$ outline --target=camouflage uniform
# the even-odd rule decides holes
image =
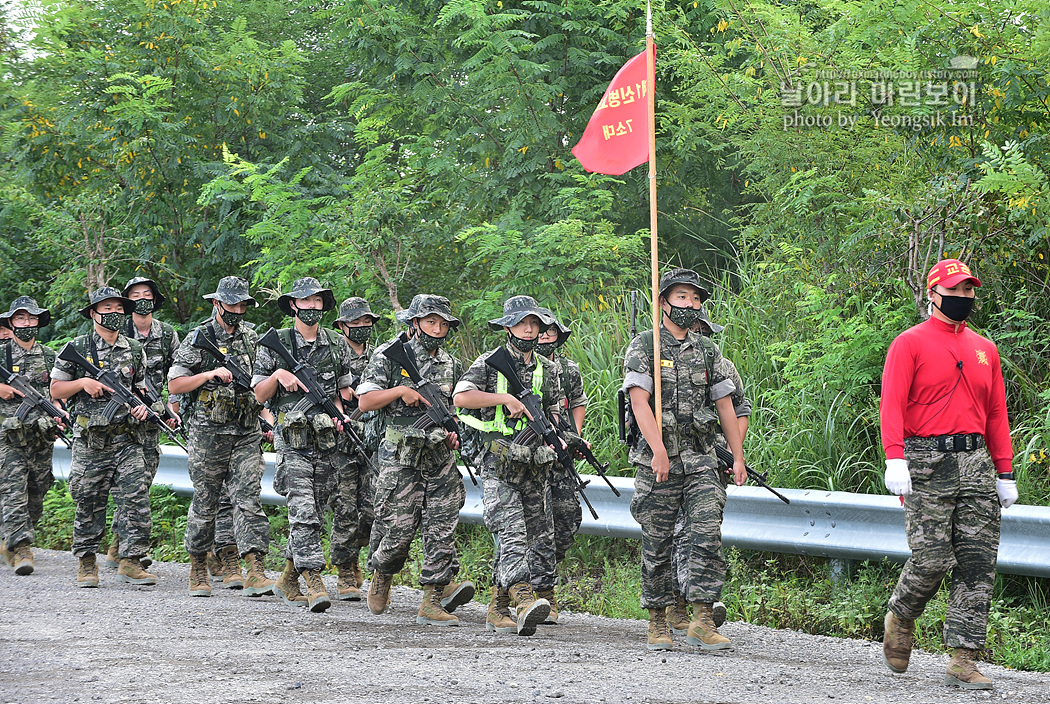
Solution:
[[[232,382],[225,384],[210,379],[194,393],[185,394],[189,406],[184,409],[189,438],[188,470],[194,485],[194,494],[187,518],[185,545],[188,554],[201,556],[212,550],[235,544],[241,557],[253,551],[265,555],[269,546],[270,526],[261,504],[261,483],[264,467],[261,451],[262,436],[259,423],[260,406],[251,390],[243,389]],[[208,336],[225,353],[233,352],[245,369],[251,372],[258,344],[258,334],[241,320],[233,334],[228,334],[218,322],[212,319],[196,328],[197,334]],[[217,368],[220,363],[212,355],[193,346],[191,332],[179,347],[168,375],[169,380],[196,375]],[[233,535],[229,534],[229,519],[220,520],[231,511]],[[228,499],[230,508],[224,509]]]
[[[70,414],[74,421],[74,438],[69,486],[76,505],[72,546],[73,555],[80,557],[97,552],[106,526],[107,498],[112,491],[118,510],[117,531],[122,537],[119,554],[121,558],[140,558],[148,552],[152,527],[149,497],[150,480],[145,466],[142,445],[145,425],[132,417],[122,405],[109,423],[102,414],[111,397],[107,395],[97,400],[82,391],[74,396]],[[119,334],[112,347],[93,330],[69,342],[91,362],[113,370],[127,388],[144,389],[145,354],[138,343]],[[50,375],[54,381],[72,381],[86,376],[81,367],[57,358]],[[93,339],[99,358],[95,360],[90,344]]]
[[[672,562],[672,571],[675,592],[685,597],[682,585],[688,582],[688,548],[686,538],[685,514],[681,512],[676,521],[674,531],[674,544]],[[738,371],[733,363],[727,357],[723,357],[719,374],[733,381],[735,389],[730,396],[733,403],[736,418],[751,416],[752,406],[750,400],[746,398],[743,383]],[[719,472],[724,484],[729,480],[727,472],[731,472],[731,468],[720,464]],[[724,434],[719,433],[716,439],[716,444],[729,450]]]
[[[306,401],[302,392],[289,393],[279,385],[268,405],[277,417],[274,438],[277,461],[274,483],[275,490],[287,499],[290,532],[286,553],[298,572],[319,571],[326,565],[321,542],[323,511],[330,503],[337,486],[337,477],[343,472],[347,461],[346,453],[336,450],[337,438],[331,418],[322,410]],[[295,327],[279,330],[282,341],[296,358],[313,367],[329,398],[335,398],[339,389],[346,388],[351,381],[349,346],[339,333],[319,327],[315,340],[308,343]],[[266,380],[279,368],[287,369],[286,363],[268,348],[260,347],[256,360],[253,387]]]
[[[55,423],[36,409],[32,409],[24,421],[17,418],[16,413],[23,400],[17,395],[9,400],[0,399],[0,539],[10,548],[27,541],[33,543],[35,536],[35,527],[42,515],[44,496],[53,484],[52,463]],[[25,350],[13,340],[0,341],[0,362],[11,371],[27,378],[35,389],[49,399],[50,371],[55,359],[54,351],[34,341],[30,349]]]
[[[578,495],[576,482],[567,469],[557,465],[551,474],[549,502],[553,522],[555,555],[556,562],[561,562],[574,542],[582,521],[581,502]],[[560,409],[562,425],[574,434],[578,432],[572,417],[572,409],[586,406],[588,400],[583,388],[582,375],[578,363],[556,352],[551,357],[552,362],[558,367],[558,375],[565,398]]]
[[[672,564],[674,525],[680,511],[685,517],[685,556],[683,560],[683,589],[689,602],[715,602],[719,597],[725,578],[725,564],[721,543],[721,523],[726,494],[713,449],[718,436],[718,417],[713,402],[734,392],[733,382],[725,375],[720,351],[714,342],[690,331],[682,342],[661,326],[661,357],[663,441],[670,461],[669,478],[658,484],[651,469],[652,451],[644,437],[640,436],[628,455],[636,470],[636,488],[630,512],[642,528],[642,607],[653,610],[674,604]],[[653,393],[652,331],[640,334],[631,342],[625,356],[624,391],[636,386]]]
[[[460,570],[453,535],[465,500],[465,491],[453,452],[445,445],[446,431],[438,426],[425,431],[410,427],[426,413],[423,405],[408,407],[398,398],[380,410],[387,427],[377,455],[379,473],[375,483],[374,520],[370,541],[371,547],[368,569],[383,575],[394,575],[402,569],[417,530],[421,532],[424,557],[420,578],[420,585],[447,585]],[[421,376],[439,387],[450,409],[452,390],[462,371],[460,363],[439,347],[433,358],[414,337],[405,346],[414,357]],[[364,372],[357,391],[361,395],[402,385],[415,388],[413,383],[397,364],[381,353],[393,342],[387,342],[376,349]],[[421,309],[419,317],[429,314]]]
[[[967,452],[939,452],[933,438],[905,438],[905,454],[911,475],[912,491],[904,499],[907,537],[912,553],[905,565],[889,603],[890,610],[899,617],[915,619],[921,615],[927,603],[937,592],[948,570],[952,570],[951,587],[944,627],[944,639],[947,647],[980,650],[985,646],[989,608],[993,589],[1000,532],[1000,504],[996,491],[994,466],[986,446]]]
[[[552,590],[556,581],[553,525],[549,501],[551,471],[556,458],[553,450],[542,443],[535,448],[511,443],[511,439],[518,429],[525,427],[525,421],[512,421],[508,427],[503,420],[504,408],[499,406],[460,411],[461,423],[478,431],[478,450],[473,459],[483,478],[484,523],[498,542],[493,568],[493,583],[503,591],[519,583],[529,583],[534,590]],[[508,345],[507,349],[518,361],[521,383],[541,396],[544,409],[551,418],[564,411],[564,399],[559,380],[559,367],[536,353],[527,364],[522,353]],[[499,374],[484,362],[494,351],[480,355],[466,371],[455,389],[455,394],[476,390],[499,394]],[[513,458],[512,451],[520,454]]]

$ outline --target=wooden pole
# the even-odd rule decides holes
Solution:
[[[647,77],[648,133],[651,254],[651,271],[653,338],[654,414],[658,429],[662,434],[662,400],[660,334],[660,326],[662,319],[662,312],[659,302],[659,267],[657,217],[657,191],[655,125],[655,55],[651,5],[647,0],[646,51]]]

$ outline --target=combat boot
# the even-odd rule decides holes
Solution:
[[[136,585],[154,585],[158,582],[156,576],[145,571],[142,567],[139,558],[129,558],[122,558],[118,567],[117,576],[118,581]]]
[[[195,597],[210,597],[212,593],[208,578],[207,571],[206,557],[202,555],[190,555],[189,587],[188,588],[189,595]]]
[[[472,582],[468,581],[458,583],[452,582],[444,586],[443,591],[440,595],[440,603],[443,609],[450,614],[454,612],[458,607],[471,601],[475,594],[475,588]]]
[[[224,576],[221,564],[215,556],[214,551],[209,551],[206,555],[206,563],[210,579],[214,581],[221,581]]]
[[[947,669],[944,684],[948,686],[960,687],[966,689],[984,690],[993,688],[992,681],[979,672],[975,664],[978,654],[976,650],[960,648],[955,648]]]
[[[649,610],[650,617],[647,634],[647,648],[650,650],[671,650],[673,642],[670,626],[669,627],[665,608],[655,608]]]
[[[331,602],[324,585],[319,570],[305,570],[302,574],[308,590],[307,596],[309,611],[319,613],[325,611],[331,606]]]
[[[729,649],[733,647],[732,642],[718,632],[713,620],[711,602],[696,602],[692,603],[694,619],[690,624],[687,637],[687,643],[705,650],[716,650]]]
[[[340,565],[336,565],[338,575],[337,586],[337,599],[342,600],[355,601],[359,601],[363,598],[363,594],[355,582],[353,564],[344,564]]]
[[[25,576],[31,574],[34,570],[34,562],[30,546],[30,542],[27,540],[14,547],[13,554],[13,562],[15,574],[21,576]]]
[[[511,597],[516,601],[517,605],[516,613],[517,631],[519,635],[530,636],[534,634],[537,626],[547,618],[550,610],[550,603],[545,599],[538,599],[529,583],[523,582],[512,586],[510,590]]]
[[[543,589],[536,592],[538,598],[544,599],[549,603],[550,607],[549,613],[543,623],[547,625],[557,625],[558,621],[558,603],[553,588],[549,589]]]
[[[299,582],[299,572],[295,569],[293,560],[289,558],[286,562],[285,568],[273,587],[275,595],[279,597],[289,606],[298,607],[307,605],[308,601],[306,596],[301,593]]]
[[[248,570],[244,585],[244,596],[254,597],[274,594],[274,580],[268,579],[265,574],[264,555],[256,551],[245,554],[245,562]]]
[[[360,589],[363,585],[363,574],[359,562],[359,556],[355,554],[353,562],[350,565],[353,577],[354,586]]]
[[[517,632],[517,626],[510,608],[510,592],[494,586],[491,589],[491,597],[486,620],[486,631],[504,634]]]
[[[393,575],[389,575],[373,572],[367,597],[367,604],[370,611],[374,614],[378,615],[384,613],[390,603],[390,594]]]
[[[0,540],[0,555],[9,566],[13,566],[14,556],[13,552],[9,550],[5,541]]]
[[[112,569],[118,569],[120,560],[119,555],[119,536],[114,532],[113,532],[110,545],[109,546],[105,558],[105,566]]]
[[[666,608],[666,619],[671,630],[674,635],[686,635],[690,625],[691,620],[689,615],[687,602],[683,596],[675,594],[675,604]]]
[[[459,621],[457,617],[449,613],[442,605],[442,596],[447,585],[439,585],[429,584],[423,586],[423,594],[421,604],[417,616],[417,624],[424,625],[449,626],[459,626]]]
[[[222,567],[223,575],[223,588],[238,590],[245,586],[244,585],[237,545],[228,545],[216,550],[216,558]]]
[[[96,560],[96,555],[93,553],[87,553],[79,558],[79,565],[77,577],[77,586],[81,588],[97,588],[99,584],[98,570]]]
[[[887,612],[884,621],[884,634],[883,655],[885,664],[894,672],[902,673],[907,670],[913,645],[915,626],[915,620],[900,618],[891,612]]]
[[[153,562],[152,558],[148,555],[140,557],[140,563],[143,568],[148,568]]]
[[[716,628],[721,627],[725,622],[727,618],[727,609],[724,603],[720,601],[715,601],[712,606],[712,618]]]

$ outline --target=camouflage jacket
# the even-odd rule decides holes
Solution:
[[[564,396],[563,409],[570,411],[575,408],[586,406],[588,398],[584,390],[582,375],[579,364],[565,356],[555,352],[550,359],[560,368],[558,374]]]
[[[129,338],[138,341],[143,347],[146,357],[147,372],[151,382],[159,394],[165,384],[170,367],[174,364],[175,355],[180,343],[179,335],[171,325],[162,322],[154,318],[149,332],[146,336],[142,336],[134,325],[133,321],[129,319],[126,333]]]
[[[123,385],[130,390],[144,390],[146,364],[145,353],[139,343],[119,334],[113,346],[106,342],[95,331],[85,334],[66,344],[72,345],[92,363],[115,371]],[[79,392],[71,398],[70,415],[75,421],[73,428],[75,437],[83,436],[86,423],[91,422],[94,427],[102,426],[101,415],[111,399],[109,393],[97,399],[83,392]],[[52,379],[58,381],[72,381],[86,376],[85,371],[72,363],[56,358],[51,374]],[[139,424],[129,415],[127,407],[122,406],[116,412],[110,424],[117,427],[127,422],[133,425]],[[90,343],[93,338],[99,359],[94,359]]]
[[[413,338],[405,345],[412,353],[422,378],[437,385],[446,401],[446,407],[452,409],[451,399],[453,387],[462,375],[462,364],[442,348],[438,349],[433,357]],[[408,375],[397,363],[385,356],[382,352],[396,340],[391,340],[376,348],[362,374],[357,393],[361,395],[373,391],[390,389],[399,386],[416,387]],[[384,419],[397,418],[417,418],[425,413],[425,407],[421,404],[415,407],[409,407],[397,398],[380,411]]]
[[[0,362],[11,371],[28,379],[34,389],[50,400],[50,373],[57,354],[51,349],[35,341],[28,351],[13,341],[2,341],[0,345]],[[16,395],[10,400],[0,399],[0,420],[15,415],[22,402],[22,398]],[[26,422],[35,420],[45,415],[38,410],[33,408],[27,417]]]
[[[350,349],[345,339],[339,334],[320,326],[315,341],[307,342],[295,328],[285,328],[278,332],[281,340],[297,359],[306,363],[313,368],[328,397],[334,400],[339,390],[348,387],[352,379]],[[279,368],[288,369],[287,364],[275,353],[264,347],[259,347],[252,382],[253,388],[269,377]],[[305,397],[301,391],[287,392],[279,383],[276,392],[267,405],[280,420],[280,415],[290,411]],[[321,409],[314,407],[302,409],[308,417],[316,415]]]

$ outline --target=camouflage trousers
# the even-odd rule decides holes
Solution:
[[[423,560],[419,584],[447,585],[460,570],[454,537],[460,511],[464,505],[466,494],[453,452],[440,452],[437,458],[433,458],[430,451],[424,452],[424,461],[416,466],[405,466],[397,463],[395,443],[384,439],[377,454],[379,471],[375,484],[374,511],[369,569],[384,574],[396,574],[402,569],[417,531],[421,533]]]
[[[374,485],[373,468],[355,452],[347,453],[347,458],[337,479],[337,486],[331,500],[333,519],[330,537],[331,561],[333,565],[344,565],[356,562],[361,548],[368,545],[374,517]]]
[[[952,571],[950,594],[944,624],[944,641],[949,648],[983,649],[986,639],[988,615],[993,588],[1000,531],[1000,507],[995,486],[995,469],[987,450],[983,448],[970,452],[944,453],[933,450],[909,450],[906,443],[906,453],[912,480],[912,490],[904,502],[906,528],[911,555],[905,565],[889,602],[889,609],[898,617],[914,619],[921,615],[928,602],[937,592],[947,572]]]
[[[44,497],[54,482],[52,471],[53,445],[46,445],[40,449],[16,447],[4,441],[0,441],[0,537],[10,548],[27,541],[31,543],[35,540],[35,528],[43,513]]]
[[[676,522],[681,514],[683,522],[678,572],[681,582],[678,592],[690,602],[713,602],[719,599],[725,578],[726,566],[721,544],[721,524],[727,494],[716,468],[702,468],[686,474],[679,458],[671,458],[671,475],[666,480],[657,484],[652,468],[641,464],[636,465],[635,493],[631,503],[631,513],[642,529],[642,583],[641,606],[645,608],[663,608],[673,604],[676,590],[673,560]]]
[[[159,439],[160,433],[158,429],[150,427],[141,431],[145,439],[142,445],[144,463],[150,485],[152,485],[158,471],[160,454],[159,443]],[[117,528],[120,509],[119,506],[114,512],[112,520],[111,532],[115,535],[119,534]]]
[[[143,557],[149,549],[152,527],[149,493],[150,481],[144,464],[142,446],[127,439],[108,444],[103,449],[91,449],[83,438],[76,438],[73,443],[69,487],[76,509],[73,529],[72,552],[77,557],[98,552],[106,526],[107,499],[112,492],[118,511],[117,531],[122,537],[119,552],[120,557]]]
[[[231,496],[230,481],[228,477],[220,493],[220,497],[215,516],[214,541],[214,549],[217,550],[224,547],[237,544],[234,526],[234,511]]]
[[[688,583],[689,551],[685,512],[680,511],[675,522],[672,559],[672,576],[674,592],[684,598],[686,594],[683,585]],[[732,469],[720,464],[719,473],[723,488],[728,485]]]
[[[551,479],[549,487],[548,501],[553,523],[553,539],[555,551],[555,559],[558,564],[562,561],[573,544],[582,522],[582,508],[575,481],[563,472],[555,472]]]
[[[549,589],[554,587],[556,580],[556,562],[549,483],[541,479],[514,481],[498,478],[490,471],[483,471],[483,514],[486,527],[494,536],[496,544],[493,566],[493,583],[504,590],[518,583],[529,583],[536,589]]]
[[[270,526],[261,504],[261,484],[264,468],[260,445],[262,435],[258,432],[239,434],[216,433],[193,424],[189,430],[189,446],[188,471],[194,486],[194,495],[188,512],[184,544],[189,555],[201,556],[214,548],[236,543],[241,555],[251,552],[268,553]],[[224,498],[230,501],[233,529],[233,540],[227,535],[217,536],[218,513]]]

